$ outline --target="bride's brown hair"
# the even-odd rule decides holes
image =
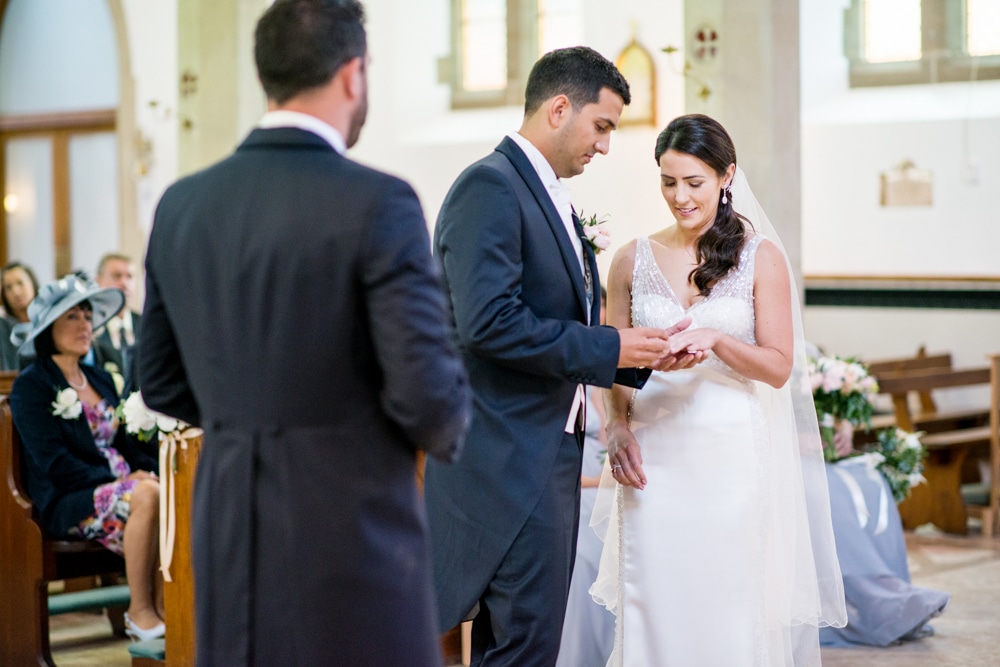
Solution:
[[[724,190],[720,189],[719,196],[720,200],[714,223],[696,242],[696,261],[698,265],[689,275],[689,281],[694,283],[703,297],[709,294],[713,285],[737,265],[746,237],[746,226],[752,226],[748,220],[733,209],[732,197],[727,192],[725,204],[722,200]],[[704,162],[722,179],[730,164],[736,164],[736,154],[732,140],[722,125],[710,117],[700,114],[691,114],[675,118],[658,137],[655,150],[655,159],[658,166],[662,155],[669,150],[694,156]]]

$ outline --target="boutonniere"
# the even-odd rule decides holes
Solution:
[[[585,235],[584,240],[586,240],[594,251],[595,255],[609,248],[611,243],[610,234],[605,225],[608,221],[608,216],[599,217],[595,214],[588,217],[581,213],[578,217]]]
[[[82,411],[82,405],[77,392],[71,388],[67,387],[57,392],[55,401],[52,404],[52,415],[68,420],[73,420],[79,417]]]

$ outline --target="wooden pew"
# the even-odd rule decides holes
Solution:
[[[101,577],[106,581],[124,575],[124,562],[120,557],[93,541],[54,540],[46,535],[37,520],[34,507],[26,493],[21,478],[20,443],[13,425],[9,403],[5,395],[0,400],[0,542],[0,665],[54,665],[50,650],[49,625],[48,582],[80,577]],[[109,616],[116,634],[124,635],[123,609],[119,607],[114,615],[109,608]]]
[[[967,533],[967,516],[977,516],[983,521],[983,535],[994,535],[1000,528],[1000,495],[997,491],[998,477],[993,474],[989,502],[985,507],[966,505],[961,494],[963,464],[969,454],[981,452],[990,459],[992,470],[1000,464],[999,419],[997,413],[997,402],[1000,389],[1000,356],[993,356],[988,367],[957,370],[944,370],[932,368],[917,372],[886,374],[879,378],[880,390],[892,395],[897,425],[907,431],[923,430],[927,432],[921,439],[928,452],[924,474],[928,483],[914,488],[910,496],[899,508],[904,527],[911,529],[930,521],[946,532],[962,534]],[[988,408],[928,414],[911,411],[909,393],[978,385],[991,386],[991,403]],[[986,424],[982,424],[982,414],[986,415]]]

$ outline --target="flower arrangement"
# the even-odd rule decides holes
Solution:
[[[578,218],[585,235],[585,240],[589,243],[595,254],[599,254],[603,250],[610,248],[611,241],[610,234],[605,226],[609,219],[608,216],[599,217],[595,214],[586,218],[581,210],[581,212]]]
[[[125,424],[127,432],[136,435],[142,441],[156,441],[160,434],[169,434],[175,432],[180,432],[188,428],[187,424],[175,418],[153,411],[146,406],[142,398],[141,392],[132,392],[127,399],[118,406],[116,413],[119,419]]]
[[[908,495],[911,488],[926,481],[922,474],[923,470],[923,461],[927,451],[919,440],[921,433],[908,432],[898,428],[886,428],[877,432],[877,442],[870,448],[871,454],[882,460],[876,466],[885,478],[896,502],[902,502]]]
[[[873,399],[878,390],[877,380],[869,374],[866,366],[852,358],[843,359],[836,357],[809,358],[809,377],[824,446],[824,457],[829,462],[838,458],[833,442],[837,420],[845,420],[856,426],[869,427],[873,411]]]
[[[68,420],[72,420],[78,418],[82,411],[82,405],[77,392],[69,386],[57,392],[55,399],[51,405],[53,415]]]

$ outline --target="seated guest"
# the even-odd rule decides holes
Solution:
[[[863,645],[886,646],[934,634],[927,622],[942,612],[950,599],[950,594],[912,585],[907,563],[905,543],[900,516],[887,482],[878,471],[868,466],[862,458],[847,458],[826,465],[837,554],[843,576],[848,618],[846,628],[820,628],[820,641],[823,646],[842,646]],[[839,424],[834,442],[839,456],[847,456],[852,453],[853,429],[848,422]]]
[[[44,286],[28,308],[30,321],[16,326],[12,337],[23,346],[33,342],[38,359],[17,376],[10,397],[13,419],[23,445],[23,461],[26,486],[46,530],[55,538],[77,537],[95,540],[124,557],[131,599],[125,619],[127,631],[133,639],[142,640],[164,636],[161,584],[157,571],[159,484],[156,474],[157,461],[138,447],[139,442],[119,427],[114,411],[120,400],[110,376],[101,369],[81,364],[80,359],[90,351],[94,325],[101,326],[124,306],[124,294],[118,289],[101,289],[87,285],[74,275]]]
[[[34,298],[38,290],[37,280],[30,268],[19,262],[11,262],[0,270],[0,295],[5,313],[0,322],[0,370],[18,370],[28,363],[19,358],[17,346],[11,344],[10,337],[13,328],[16,324],[28,321],[27,306]],[[29,359],[34,354],[28,350]]]
[[[32,270],[20,262],[14,261],[0,269],[0,284],[2,284],[2,300],[7,319],[15,323],[29,322],[28,306],[38,292],[38,282]]]
[[[109,320],[104,327],[96,331],[94,350],[94,365],[122,378],[124,384],[119,388],[126,397],[132,391],[138,390],[133,372],[135,342],[138,337],[141,323],[141,314],[129,309],[135,282],[135,273],[134,264],[128,256],[117,253],[109,253],[102,257],[97,268],[96,283],[101,288],[119,288],[125,294],[126,306],[119,314]]]

